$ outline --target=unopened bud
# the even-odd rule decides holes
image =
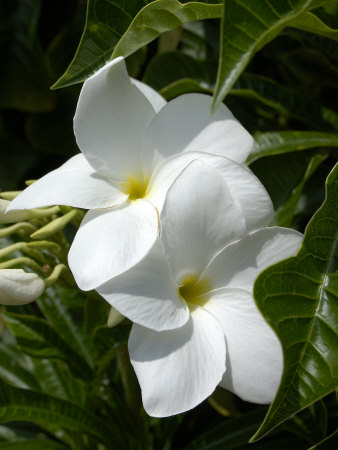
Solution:
[[[0,269],[0,304],[7,305],[21,305],[29,303],[37,299],[42,294],[45,289],[45,285],[42,279],[38,277],[35,273],[28,273],[21,269]]]
[[[118,310],[117,310],[113,307],[111,307],[107,323],[107,327],[112,328],[116,326],[120,323],[122,322],[122,321],[125,317],[121,314],[120,314]]]
[[[23,222],[27,220],[30,216],[29,210],[10,211],[6,213],[6,210],[10,203],[10,201],[2,199],[0,199],[0,223],[8,223]]]

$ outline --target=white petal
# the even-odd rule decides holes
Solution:
[[[296,254],[301,244],[303,238],[302,234],[290,229],[277,227],[265,228],[252,233],[239,241],[224,248],[211,262],[203,275],[210,279],[215,289],[224,287],[233,288],[242,288],[252,292],[254,282],[259,273],[267,267],[283,259],[287,258]]]
[[[158,332],[134,324],[131,333],[129,341],[129,349],[130,357],[141,387],[143,403],[145,409],[149,415],[157,417],[165,417],[186,411],[194,407],[210,396],[220,381],[225,369],[225,359],[226,351],[223,332],[217,320],[209,313],[200,308],[193,312],[187,324],[175,330]]]
[[[109,207],[115,205],[121,204],[129,197],[118,189],[118,184],[115,186],[102,176],[96,173],[86,160],[82,154],[77,154],[60,167],[41,178],[27,188],[12,201],[8,210],[23,209],[28,209],[52,205],[66,205],[88,209]]]
[[[140,148],[143,136],[150,122],[155,115],[155,111],[143,93],[131,82],[126,70],[123,58],[116,58],[85,81],[81,91],[74,120],[74,130],[78,146],[92,166],[101,174],[121,181],[140,172]]]
[[[161,211],[168,190],[173,182],[186,166],[193,160],[199,160],[210,166],[217,170],[223,177],[229,189],[232,196],[240,205],[242,209],[248,231],[250,231],[270,224],[273,217],[273,206],[270,198],[264,187],[251,171],[247,168],[238,164],[227,158],[217,156],[198,152],[188,152],[169,159],[159,166],[155,171],[150,181],[147,198]]]
[[[163,107],[149,127],[145,139],[143,150],[145,160],[154,167],[165,159],[182,152],[191,151],[206,152],[228,157],[240,163],[244,163],[253,145],[253,138],[235,118],[227,107],[222,103],[214,114],[210,114],[212,97],[202,94],[186,94],[176,98]]]
[[[178,291],[167,263],[164,257],[162,247],[158,240],[154,246],[140,263],[139,263],[130,270],[97,288],[98,293],[121,313],[132,321],[157,331],[167,330],[180,327],[186,323],[189,317],[189,311],[186,303],[178,297]]]
[[[28,273],[21,269],[0,269],[0,304],[7,305],[21,305],[29,303],[37,299],[43,292],[45,288],[44,282],[34,273]]]
[[[225,179],[232,194],[240,204],[244,214],[248,231],[252,231],[256,229],[270,225],[272,221],[274,213],[273,205],[269,195],[262,184],[248,167],[231,162],[229,159],[212,157],[212,155],[205,155],[203,162],[220,171]]]
[[[164,107],[166,103],[167,103],[165,99],[156,91],[152,88],[144,83],[138,80],[131,78],[131,83],[137,87],[143,94],[148,100],[152,106],[156,114],[157,113]]]
[[[177,178],[169,190],[161,215],[161,238],[166,256],[175,276],[176,281],[179,286],[186,275],[191,274],[200,275],[215,254],[221,250],[225,245],[238,239],[246,233],[244,218],[240,207],[231,195],[223,178],[218,172],[199,161],[193,161]]]
[[[280,342],[272,330],[258,310],[250,293],[241,289],[221,289],[212,293],[212,297],[205,307],[209,311],[218,319],[223,328],[225,336],[227,349],[226,371],[220,384],[223,387],[233,392],[244,400],[261,404],[271,403],[278,388],[283,368],[283,356]]]
[[[134,202],[128,202],[124,206],[103,211],[89,211],[84,218],[71,247],[68,257],[69,265],[79,287],[84,290],[89,290],[95,288],[129,269],[140,261],[147,253],[153,245],[158,234],[158,219],[156,210],[152,205],[142,199]]]

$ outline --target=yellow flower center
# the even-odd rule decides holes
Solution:
[[[135,200],[144,198],[146,195],[148,187],[150,177],[143,177],[137,176],[139,177],[128,177],[126,182],[124,184],[123,188],[123,192],[124,192],[129,195],[129,199],[131,200]]]
[[[210,280],[206,278],[199,279],[196,274],[189,274],[184,277],[182,284],[178,289],[178,293],[180,297],[186,301],[190,309],[195,309],[196,306],[204,306],[208,302],[209,298],[209,293],[212,288]]]

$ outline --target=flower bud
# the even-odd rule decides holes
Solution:
[[[37,299],[42,294],[45,289],[45,285],[42,279],[38,277],[35,273],[28,273],[21,269],[0,269],[0,304],[7,305],[21,305],[29,303]]]
[[[28,219],[30,215],[28,210],[26,210],[10,211],[6,213],[6,210],[10,203],[10,201],[2,199],[0,199],[0,223],[7,223],[22,222]]]

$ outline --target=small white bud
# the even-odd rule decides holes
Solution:
[[[28,273],[21,269],[0,269],[0,304],[7,305],[21,305],[29,303],[37,299],[42,294],[45,289],[45,285],[42,279],[34,273]]]
[[[0,223],[12,223],[25,221],[30,217],[29,210],[26,210],[10,211],[6,213],[6,210],[10,203],[10,201],[2,199],[0,199]]]

